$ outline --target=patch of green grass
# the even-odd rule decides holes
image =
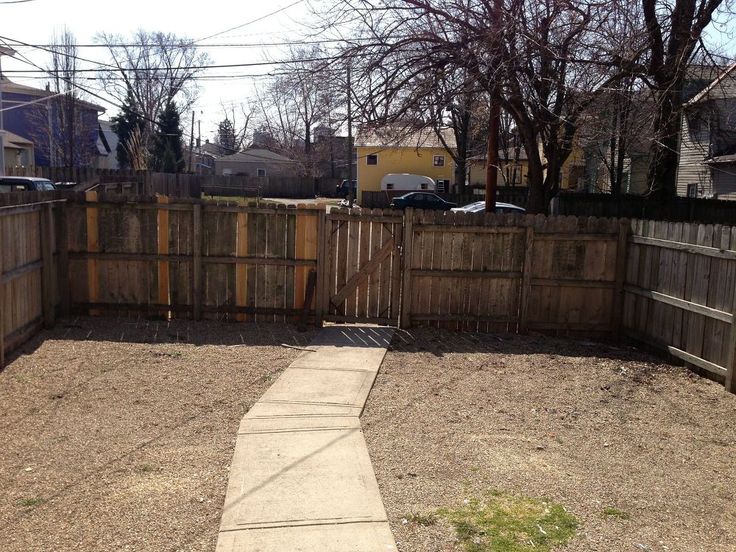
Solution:
[[[412,513],[405,517],[409,522],[417,524],[423,526],[430,526],[435,524],[437,520],[437,515],[432,513],[428,514]]]
[[[557,546],[564,545],[575,536],[578,523],[575,517],[566,511],[564,507],[545,499],[535,499],[496,492],[492,492],[482,499],[471,499],[458,509],[440,509],[437,513],[448,520],[454,527],[458,537],[467,552],[548,552]]]
[[[613,507],[605,507],[602,514],[606,517],[611,517],[623,520],[629,520],[632,516],[627,512],[623,511]]]
[[[20,505],[27,508],[34,508],[41,505],[47,501],[45,499],[38,497],[34,497],[36,498],[31,498],[23,499],[19,501]]]
[[[156,469],[154,465],[145,463],[146,464],[142,464],[136,469],[141,473],[150,473],[155,471]]]

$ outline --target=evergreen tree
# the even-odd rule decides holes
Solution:
[[[131,168],[132,164],[128,152],[128,148],[131,138],[135,131],[142,132],[144,127],[144,121],[137,108],[133,97],[130,90],[121,108],[121,112],[116,116],[111,119],[113,125],[113,129],[116,133],[119,141],[117,146],[116,153],[118,164],[121,169]]]
[[[159,116],[153,147],[153,169],[160,172],[171,173],[178,173],[183,171],[185,167],[182,144],[182,130],[180,124],[180,116],[174,101],[169,101]]]
[[[235,130],[232,122],[227,118],[219,123],[218,128],[218,135],[217,133],[218,144],[224,149],[226,154],[231,154],[236,152],[237,148],[237,142]]]

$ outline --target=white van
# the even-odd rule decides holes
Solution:
[[[386,174],[381,181],[381,191],[436,191],[436,183],[431,177],[413,174],[403,173],[405,174]]]

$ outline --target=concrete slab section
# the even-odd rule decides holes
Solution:
[[[377,371],[381,364],[385,355],[385,349],[375,348],[342,347],[328,346],[323,346],[313,353],[306,353],[294,361],[290,367],[295,368],[330,369]]]
[[[258,434],[250,434],[237,442],[220,531],[237,529],[353,522],[386,521],[386,516],[362,432],[358,429],[346,430]]]
[[[243,530],[220,533],[216,552],[393,552],[397,549],[387,522],[381,523],[365,523],[274,528],[255,530]]]
[[[262,400],[272,402],[322,403],[342,405],[363,406],[369,393],[376,375],[376,372],[288,368],[278,379],[263,395]]]

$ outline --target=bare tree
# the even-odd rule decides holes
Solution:
[[[150,150],[154,126],[160,114],[169,103],[174,100],[183,112],[191,106],[197,97],[198,89],[194,78],[210,62],[207,54],[200,51],[194,42],[169,33],[138,31],[128,41],[123,36],[101,33],[96,39],[106,45],[114,68],[103,72],[102,81],[106,91],[122,103],[131,97],[144,122],[141,140],[146,150]]]

